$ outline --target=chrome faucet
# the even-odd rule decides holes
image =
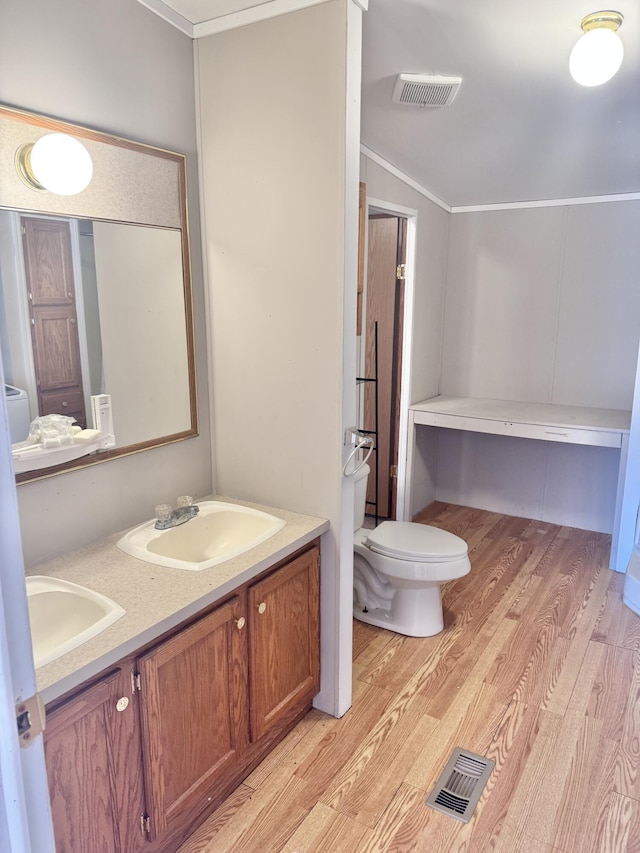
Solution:
[[[176,509],[172,509],[170,505],[166,504],[157,506],[155,510],[156,517],[155,528],[161,530],[177,527],[195,517],[199,511],[199,506],[192,504],[192,497],[184,496],[178,499],[178,505]]]

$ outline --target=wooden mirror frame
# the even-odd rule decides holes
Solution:
[[[130,445],[103,450],[68,462],[16,475],[17,484],[34,481],[190,438],[198,435],[198,423],[193,310],[187,208],[186,165],[185,155],[52,118],[0,105],[0,127],[10,127],[23,144],[48,132],[67,133],[84,141],[92,154],[104,152],[104,159],[116,179],[128,179],[129,186],[110,186],[108,192],[100,192],[100,182],[91,194],[88,189],[78,196],[60,196],[30,189],[24,185],[15,168],[16,138],[0,133],[4,138],[0,145],[0,209],[56,216],[66,216],[136,225],[144,225],[179,229],[181,236],[183,287],[189,393],[189,428],[181,432],[149,438]],[[169,205],[166,197],[157,195],[165,186],[171,188]],[[147,177],[147,185],[140,185]]]

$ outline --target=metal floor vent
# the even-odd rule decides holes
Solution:
[[[459,748],[456,748],[437,781],[436,785],[427,799],[425,804],[438,811],[453,817],[465,823],[469,822],[487,782],[495,765],[495,761]]]

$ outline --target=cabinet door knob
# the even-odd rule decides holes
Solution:
[[[127,708],[129,703],[129,699],[125,696],[119,699],[116,704],[116,710],[119,712],[123,712]]]
[[[236,620],[235,621],[237,627],[240,631],[245,625],[246,621],[244,617],[241,617]]]
[[[266,603],[264,602],[260,602],[257,608],[259,614],[264,614],[266,610]]]

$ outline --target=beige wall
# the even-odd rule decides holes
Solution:
[[[25,558],[27,566],[150,517],[157,502],[174,501],[178,494],[206,495],[212,488],[203,285],[200,252],[192,41],[134,0],[60,0],[54,4],[32,0],[5,0],[0,6],[0,30],[2,38],[0,101],[15,107],[43,113],[187,154],[192,263],[196,325],[199,405],[201,433],[200,437],[21,487],[18,491]]]
[[[202,173],[206,255],[208,268],[217,485],[221,493],[329,518],[332,524],[322,551],[322,707],[338,713],[334,682],[339,655],[350,658],[352,533],[347,529],[348,559],[341,562],[343,393],[355,399],[355,372],[347,390],[344,385],[345,180],[352,172],[353,234],[357,232],[357,145],[347,154],[347,39],[351,0],[337,0],[200,40],[197,45],[202,135]],[[345,620],[337,615],[346,607],[348,635],[340,646]],[[355,275],[353,287],[353,328],[355,334]],[[359,94],[353,106],[359,117]],[[348,155],[356,165],[349,171]],[[355,271],[356,245],[352,247]]]
[[[342,314],[344,151],[344,24],[339,3],[330,3],[204,39],[198,43],[202,133],[202,161],[213,361],[214,425],[219,490],[241,497],[320,515],[335,499],[340,452],[342,373]]]

